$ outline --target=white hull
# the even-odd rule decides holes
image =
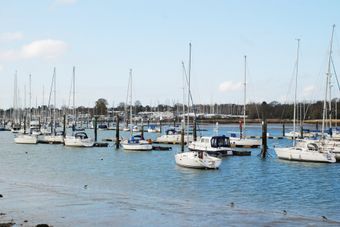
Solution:
[[[64,143],[64,139],[63,136],[59,135],[61,136],[47,135],[45,135],[40,138],[39,139],[40,142],[45,143],[52,143],[50,144],[57,143]]]
[[[177,134],[173,135],[163,135],[157,138],[156,141],[156,142],[161,143],[172,143],[176,144],[177,143],[181,143],[181,136],[180,134]],[[184,135],[184,142],[186,143],[188,142],[187,135]],[[189,135],[189,142],[192,142],[193,140],[193,136],[191,135]]]
[[[142,142],[138,143],[133,143],[123,142],[122,145],[123,149],[126,150],[143,151],[148,151],[152,150],[152,144]]]
[[[19,135],[14,138],[14,142],[18,144],[37,144],[38,140],[36,136],[30,135]]]
[[[230,137],[230,143],[232,147],[259,147],[261,145],[261,141],[259,140],[253,139],[241,138],[243,139],[232,137]]]
[[[322,141],[308,140],[304,139],[306,140],[301,140],[297,141],[297,145],[298,147],[302,147],[305,146],[306,143],[311,142],[315,143],[319,146],[326,150],[328,150],[334,153],[335,157],[337,161],[340,161],[340,141],[326,140]]]
[[[291,147],[289,148],[275,148],[275,151],[278,157],[278,158],[288,160],[298,161],[313,162],[321,162],[332,163],[336,162],[335,155],[331,153],[326,152],[324,153],[317,151],[312,151],[301,148],[295,147]]]
[[[203,152],[201,159],[199,156],[199,152],[195,152],[189,151],[191,152],[185,152],[176,154],[175,157],[176,164],[180,166],[189,168],[206,169],[218,169],[222,161],[221,159],[210,156],[207,153]]]
[[[64,142],[65,146],[76,147],[92,147],[94,144],[94,140],[89,138],[86,139],[76,138],[73,136],[66,136],[66,139],[65,137]]]
[[[193,142],[188,145],[189,150],[194,151],[204,151],[214,155],[218,154],[229,155],[233,155],[232,148],[231,150],[230,145],[226,137],[218,137],[214,136],[216,137],[201,137],[200,140],[196,141]],[[219,142],[216,141],[219,140]],[[214,144],[213,146],[211,145]]]

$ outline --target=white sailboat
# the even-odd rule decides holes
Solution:
[[[128,87],[130,88],[130,139],[127,139],[123,140],[121,144],[124,150],[143,151],[148,151],[152,150],[152,144],[151,144],[143,138],[135,136],[133,136],[133,132],[136,131],[141,131],[135,129],[132,124],[132,69],[130,69],[129,78],[129,82],[130,82]]]
[[[218,169],[222,162],[223,161],[219,158],[213,157],[209,155],[206,151],[186,151],[188,152],[183,152],[175,154],[175,161],[177,165],[184,167],[190,168],[209,169]],[[188,81],[184,72],[183,76],[186,78],[182,81],[184,82],[187,81],[188,92],[188,96],[189,98],[190,92],[190,86],[191,66],[191,42],[189,45],[189,70],[188,77],[189,75]],[[182,130],[184,130],[185,119],[183,119],[182,124]],[[190,104],[188,97],[188,113],[190,112],[189,108]],[[187,141],[189,141],[189,132],[187,135]],[[183,94],[183,107],[184,105],[184,101],[185,97]],[[188,122],[187,126],[189,126],[189,114],[188,115]],[[183,70],[185,71],[184,64],[183,65]],[[184,90],[183,88],[183,92],[184,94]]]
[[[332,163],[336,162],[335,156],[330,150],[323,146],[319,146],[317,143],[305,140],[307,141],[298,145],[296,143],[296,139],[294,136],[293,141],[293,147],[283,148],[275,148],[276,155],[281,159],[292,161],[316,162]],[[295,132],[296,126],[295,121],[296,123],[296,109],[297,89],[298,67],[299,59],[299,55],[300,39],[298,39],[297,54],[296,66],[295,83],[294,107],[293,120],[293,131]]]
[[[55,111],[56,105],[56,68],[54,68],[54,71],[52,81],[51,90],[53,86],[54,99],[53,108],[52,110],[53,114],[53,121],[51,122],[52,126],[52,129],[50,133],[42,135],[39,139],[39,142],[43,143],[54,144],[59,144],[64,143],[64,138],[62,134],[57,135],[56,128],[56,109]],[[49,102],[50,104],[50,99]],[[51,116],[52,118],[52,113]]]
[[[94,144],[94,139],[88,137],[86,133],[84,132],[73,132],[73,135],[69,136],[66,136],[64,139],[64,144],[65,146],[78,147],[92,147]],[[73,107],[74,117],[75,115],[75,67],[73,67]],[[75,121],[76,123],[76,118]]]
[[[29,134],[26,134],[26,125],[27,111],[26,109],[26,113],[24,117],[25,118],[24,123],[24,128],[15,136],[14,141],[17,144],[37,144],[38,140],[37,137],[37,135],[33,135],[31,130],[29,130]],[[31,83],[31,75],[29,75],[30,85]],[[31,101],[30,104],[29,108],[31,111]]]
[[[244,56],[245,69],[244,70],[244,98],[243,117],[243,134],[238,137],[230,137],[230,143],[232,147],[239,147],[256,148],[260,146],[261,144],[260,140],[246,138],[245,134],[246,128],[246,82],[247,76],[246,78],[247,72],[247,56]]]
[[[38,140],[37,136],[33,135],[25,134],[17,134],[15,138],[14,137],[14,142],[17,144],[37,144]]]

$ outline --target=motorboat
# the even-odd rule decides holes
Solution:
[[[152,150],[152,145],[149,141],[145,140],[139,135],[135,135],[130,138],[131,139],[123,140],[121,144],[124,150],[144,151],[148,151]]]
[[[340,161],[340,141],[333,140],[329,139],[318,140],[308,139],[304,139],[300,140],[297,140],[296,146],[303,147],[305,143],[316,143],[318,146],[323,148],[324,149],[329,150],[334,154],[337,161]]]
[[[77,132],[72,136],[67,136],[64,138],[64,142],[65,146],[78,147],[91,147],[94,145],[94,141],[91,137],[90,139],[85,132]]]
[[[189,152],[184,152],[176,154],[175,157],[176,164],[180,166],[188,168],[207,169],[218,169],[222,162],[223,161],[219,158],[211,156],[206,152],[202,151],[187,151]]]
[[[210,154],[211,155],[233,155],[233,153],[230,146],[230,141],[228,137],[224,136],[214,136],[210,137],[201,137],[198,141],[194,141],[188,145],[189,150],[194,151],[204,151]]]
[[[296,146],[285,148],[275,148],[276,155],[281,159],[296,161],[315,162],[319,162],[332,163],[336,162],[335,154],[330,151],[332,150],[327,149],[324,147],[318,145],[317,143],[313,142],[305,142],[298,145],[300,146]]]

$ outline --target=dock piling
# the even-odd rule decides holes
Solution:
[[[182,120],[181,125],[181,152],[184,152],[184,120]]]
[[[94,136],[95,138],[94,139],[96,143],[97,141],[97,124],[98,116],[95,116],[94,119]]]
[[[266,111],[266,102],[263,102],[262,105],[262,143],[261,158],[264,159],[266,158],[267,148],[267,128]]]
[[[66,116],[64,113],[63,118],[63,138],[67,137],[66,136]]]
[[[197,125],[196,118],[194,118],[193,123],[193,141],[197,141]]]
[[[116,145],[116,149],[119,149],[120,144],[119,133],[119,116],[117,113],[116,120],[116,139],[115,143]]]
[[[282,127],[282,136],[285,137],[285,122],[283,122]]]

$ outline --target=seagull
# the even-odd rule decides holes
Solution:
[[[84,185],[84,189],[87,189],[88,185]]]
[[[283,214],[286,215],[287,213],[287,211],[285,210],[283,210]]]
[[[231,202],[230,205],[232,207],[234,207],[235,203],[234,205],[234,202]]]
[[[326,216],[321,216],[323,220],[323,221],[327,221],[328,220]]]

